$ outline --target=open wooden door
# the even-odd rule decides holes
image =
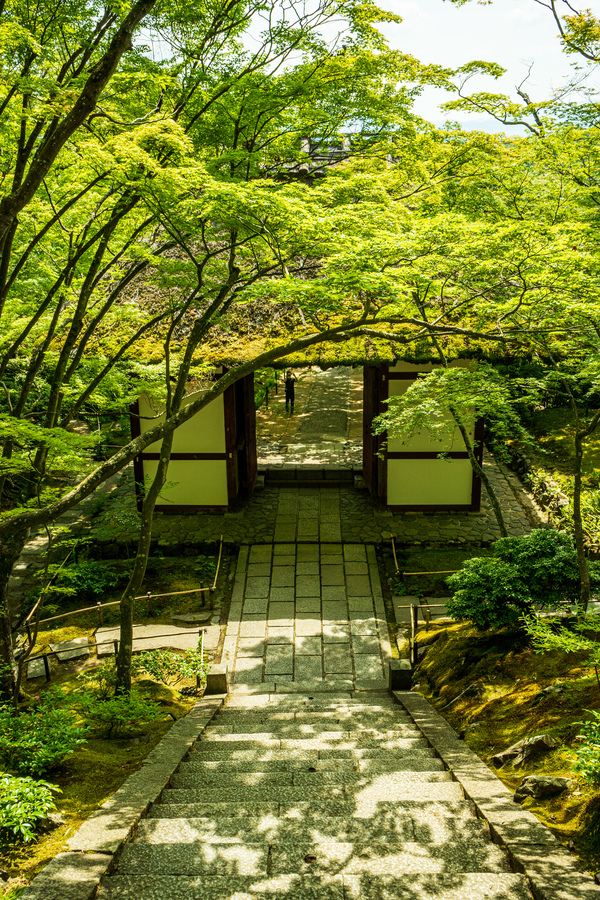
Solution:
[[[380,458],[378,454],[383,452],[384,436],[375,436],[372,432],[373,419],[386,408],[384,401],[388,395],[388,365],[364,366],[363,417],[363,477],[371,494],[384,506],[387,501],[387,468],[385,460]]]

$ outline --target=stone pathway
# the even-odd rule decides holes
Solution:
[[[333,544],[309,545],[282,544],[242,547],[239,556],[221,662],[227,664],[236,686],[283,692],[339,688],[343,690],[383,690],[386,686],[387,661],[390,657],[390,643],[374,546]]]
[[[285,696],[275,692],[250,696],[235,693],[213,719],[146,817],[140,821],[134,840],[124,845],[113,872],[103,879],[97,900],[337,900],[532,900],[525,876],[512,873],[506,853],[491,843],[485,822],[475,817],[472,806],[409,715],[386,694],[374,692]]]
[[[378,543],[394,535],[399,541],[486,545],[500,536],[488,497],[484,490],[481,511],[477,513],[395,513],[379,509],[371,496],[365,491],[342,487],[277,486],[258,491],[236,512],[220,514],[171,515],[157,514],[153,524],[153,538],[158,549],[167,554],[179,553],[183,547],[218,541],[222,534],[226,542],[239,544],[318,541]],[[132,468],[119,488],[110,498],[95,521],[92,534],[98,554],[107,557],[131,554],[137,542],[136,514]],[[483,462],[499,496],[506,516],[509,534],[517,536],[524,534],[542,521],[516,477],[501,469],[487,453]]]
[[[283,391],[271,400],[270,409],[257,410],[258,469],[287,469],[299,467],[306,470],[315,469],[362,469],[362,369],[353,370],[349,367],[337,367],[325,370],[314,369],[302,376],[296,387],[297,400],[293,414],[286,412]]]

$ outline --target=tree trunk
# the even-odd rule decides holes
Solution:
[[[584,610],[586,612],[591,596],[591,589],[589,571],[586,556],[585,558],[583,524],[581,508],[582,469],[583,455],[583,434],[578,428],[575,433],[574,445],[575,449],[575,461],[573,503],[573,517],[574,535],[580,578],[580,600]]]
[[[16,682],[15,671],[15,661],[13,652],[11,615],[8,604],[8,586],[13,566],[18,559],[28,536],[28,529],[4,536],[0,545],[0,697],[6,702],[13,702]]]
[[[467,430],[463,424],[454,408],[450,406],[450,410],[456,422],[464,442],[472,468],[476,474],[482,481],[488,493],[500,531],[501,537],[507,537],[508,535],[502,512],[501,506],[489,479],[483,468],[479,463],[475,455],[474,448],[470,440]]]
[[[151,541],[153,515],[157,500],[166,481],[174,432],[170,432],[163,438],[156,474],[143,502],[141,517],[141,528],[132,575],[121,599],[120,614],[120,641],[117,662],[116,694],[125,694],[131,692],[131,668],[133,637],[133,624],[135,608],[135,597],[139,595],[145,574]]]

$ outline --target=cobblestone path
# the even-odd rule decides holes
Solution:
[[[332,544],[310,545],[279,544],[242,547],[239,555],[222,658],[228,666],[236,686],[257,686],[260,691],[309,691],[335,688],[345,690],[383,690],[390,651],[389,637],[374,546]]]
[[[113,873],[104,879],[97,900],[356,900],[532,900],[525,876],[512,873],[505,853],[491,842],[485,823],[475,816],[463,793],[410,716],[387,695],[378,692],[289,694],[267,693],[252,695],[234,693],[208,726],[139,827],[133,841],[124,845]]]

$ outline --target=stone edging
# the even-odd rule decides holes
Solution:
[[[532,813],[523,809],[513,801],[511,792],[464,742],[460,741],[456,733],[423,696],[417,693],[394,691],[393,696],[408,712],[465,792],[466,798],[474,803],[479,816],[488,822],[493,840],[507,851],[511,863],[515,871],[526,875],[535,900],[575,900],[600,898],[600,887],[596,885],[591,876],[582,869],[576,860]]]
[[[168,785],[171,777],[206,726],[223,703],[223,695],[215,695],[198,701],[190,712],[178,720],[145,759],[140,769],[129,777],[117,791],[95,812],[83,824],[67,842],[68,850],[58,854],[33,880],[19,896],[20,900],[91,900],[95,897],[101,878],[110,871],[123,844],[133,835],[139,821]]]

